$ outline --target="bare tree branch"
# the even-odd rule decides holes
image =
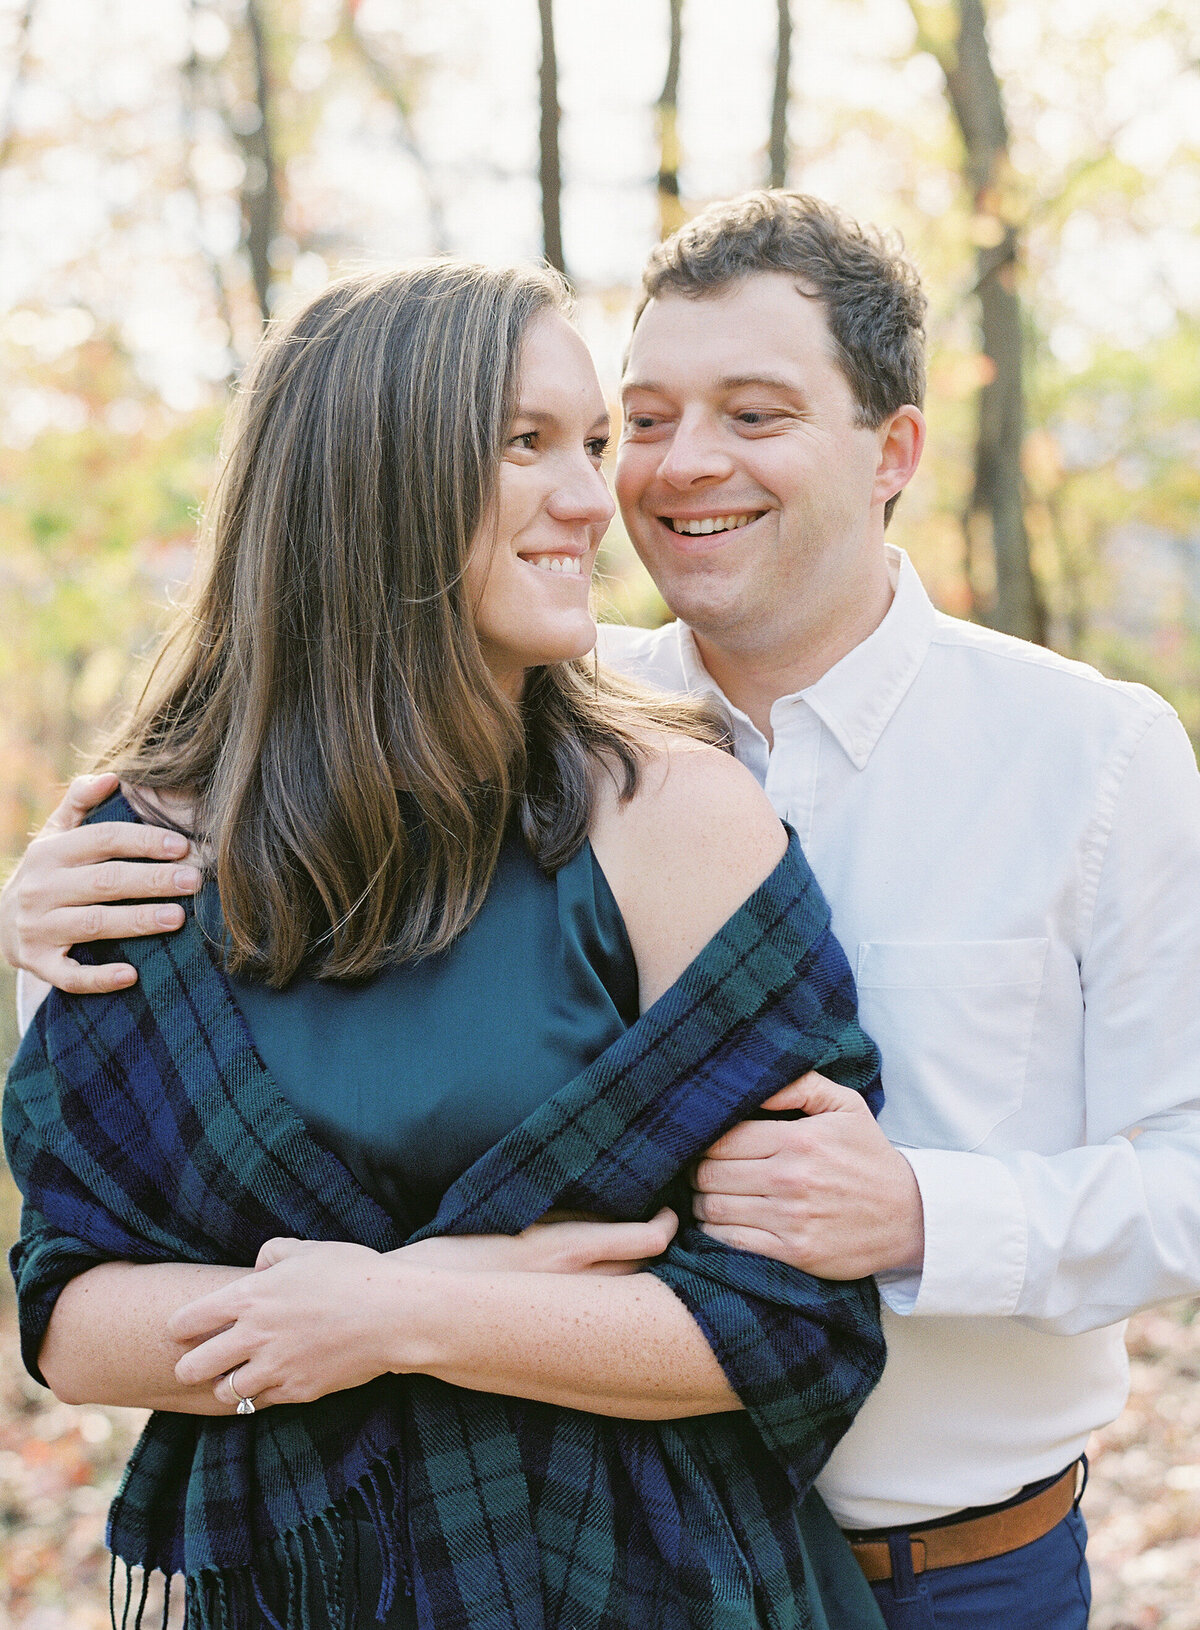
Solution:
[[[667,67],[662,91],[656,105],[656,116],[659,140],[660,158],[657,182],[660,238],[665,238],[681,226],[686,217],[682,202],[679,178],[680,148],[678,133],[678,95],[681,64],[683,0],[668,0],[669,42]]]
[[[544,255],[549,263],[565,274],[561,218],[561,171],[559,147],[560,109],[558,99],[558,78],[553,16],[553,0],[538,0],[541,43],[539,78],[540,115],[539,136],[539,171],[542,205]]]
[[[269,251],[279,225],[280,201],[271,127],[273,110],[269,53],[261,9],[261,0],[245,0],[245,25],[250,49],[257,120],[251,127],[234,126],[234,134],[242,149],[246,172],[242,187],[242,205],[245,239],[255,291],[263,321],[270,317],[269,291],[271,278]]]
[[[781,188],[787,185],[789,155],[788,122],[790,86],[791,52],[793,29],[789,0],[777,0],[777,42],[768,152],[768,185],[774,188]]]

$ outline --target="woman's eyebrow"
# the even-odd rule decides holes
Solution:
[[[563,422],[561,416],[551,411],[519,406],[513,416],[515,420],[528,420],[538,424],[557,425]],[[593,430],[602,427],[607,429],[610,425],[610,416],[606,410],[596,416],[589,428]]]

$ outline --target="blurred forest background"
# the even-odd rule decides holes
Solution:
[[[491,260],[546,256],[567,271],[611,397],[645,251],[703,202],[770,181],[818,193],[904,236],[930,291],[930,452],[892,527],[943,609],[992,623],[1161,690],[1200,738],[1200,17],[1188,0],[852,0],[215,0],[0,0],[0,860],[8,865],[129,688],[189,564],[227,394],[269,316],[346,267],[445,250]],[[1090,1510],[1099,1630],[1200,1628],[1200,1324],[1186,1305],[1134,1320],[1132,1406],[1097,1443]],[[19,1375],[6,1283],[0,1385],[0,1617],[27,1630],[107,1624],[100,1539],[106,1495],[137,1424],[121,1412],[64,1409]],[[666,614],[616,526],[605,549],[606,614],[646,622]],[[0,985],[0,1057],[15,1047],[10,983]],[[5,1244],[16,1223],[11,1187],[0,1202]]]

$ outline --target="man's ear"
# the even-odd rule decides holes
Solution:
[[[879,454],[872,498],[875,504],[884,504],[907,486],[916,472],[926,438],[926,423],[920,410],[911,404],[899,409],[878,428]]]

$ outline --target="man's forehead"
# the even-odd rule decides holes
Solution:
[[[821,301],[807,294],[793,277],[779,273],[762,273],[699,297],[669,290],[649,301],[638,320],[626,355],[623,390],[661,386],[672,380],[705,378],[711,385],[733,386],[740,382],[776,383],[784,387],[796,386],[815,361],[834,361],[835,349]]]

